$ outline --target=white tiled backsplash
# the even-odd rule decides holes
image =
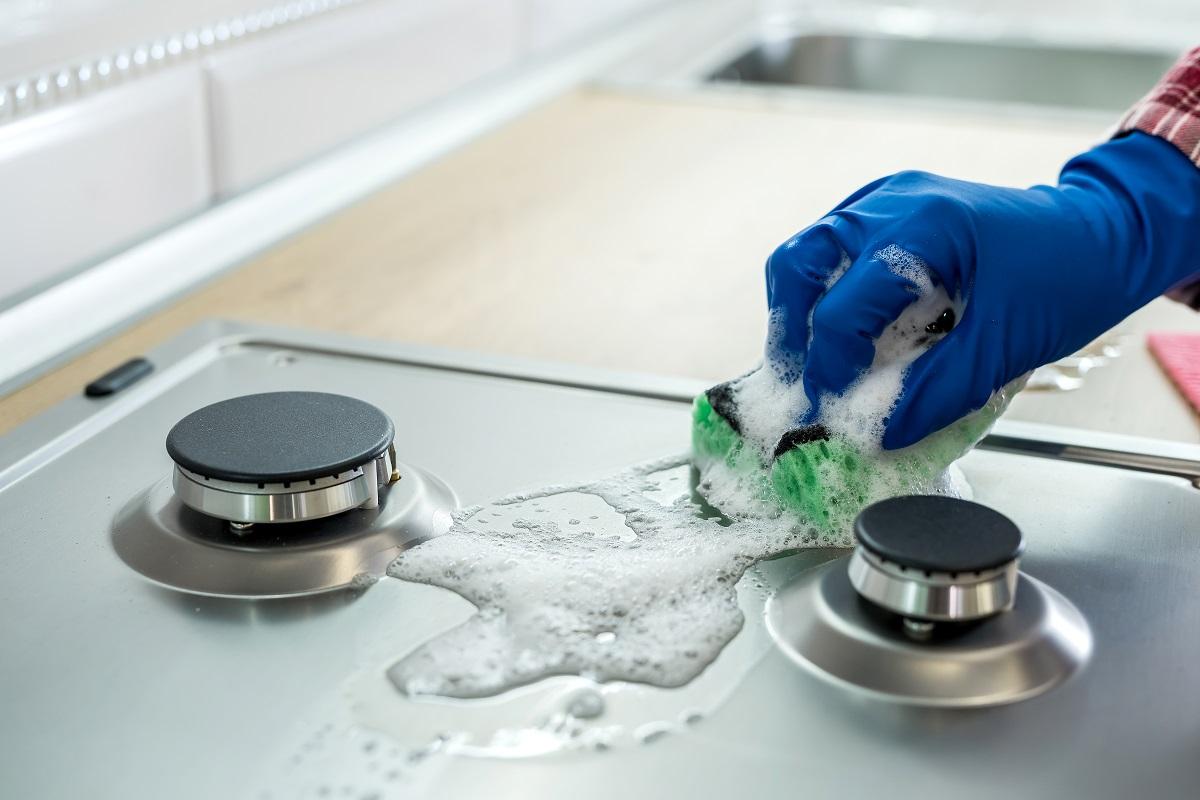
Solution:
[[[0,0],[0,285],[0,310],[74,269],[223,198],[228,197],[451,92],[608,29],[667,0],[93,0]]]

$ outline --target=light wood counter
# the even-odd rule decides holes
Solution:
[[[718,380],[738,373],[757,360],[764,332],[763,261],[772,248],[860,185],[882,174],[910,167],[1012,185],[1052,180],[1064,159],[1104,134],[1079,120],[1031,119],[900,108],[881,111],[858,103],[809,99],[782,102],[746,95],[658,96],[587,90],[561,98],[416,173],[209,283],[0,401],[0,433],[81,389],[88,380],[204,318],[224,317],[607,367]],[[1076,393],[1020,398],[1011,413],[1020,418],[1073,423],[1130,433],[1200,441],[1200,424],[1149,360],[1138,339],[1127,356],[1089,376],[1088,386]],[[1200,330],[1200,316],[1162,301],[1132,320],[1130,331],[1159,326]]]

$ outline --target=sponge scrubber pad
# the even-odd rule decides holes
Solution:
[[[788,516],[795,524],[807,528],[825,544],[840,546],[851,545],[851,523],[861,508],[882,498],[907,493],[958,493],[946,471],[984,435],[1007,404],[1009,393],[1003,390],[983,409],[903,450],[866,453],[848,439],[822,431],[821,438],[800,435],[790,447],[786,436],[773,456],[768,457],[741,437],[732,424],[715,409],[706,393],[694,400],[692,434],[694,462],[705,478],[720,470],[723,480],[734,479],[738,491],[769,516]]]

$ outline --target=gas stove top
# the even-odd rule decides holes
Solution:
[[[397,461],[392,420],[380,409],[361,400],[321,391],[276,391],[240,396],[210,404],[187,415],[172,427],[166,438],[166,450],[174,464],[170,475],[133,498],[115,517],[112,546],[123,562],[156,584],[188,593],[246,599],[294,597],[371,584],[400,549],[447,531],[456,503],[454,492],[433,473]]]
[[[961,710],[921,701],[954,681],[906,682],[901,659],[975,640],[920,637],[947,618],[936,593],[893,606],[909,569],[928,569],[921,553],[902,551],[868,520],[859,552],[809,551],[759,564],[738,585],[744,628],[699,678],[675,690],[636,685],[583,688],[580,678],[554,678],[483,701],[413,701],[398,695],[386,677],[398,658],[471,615],[471,605],[445,590],[381,577],[394,554],[447,530],[452,510],[539,486],[597,479],[633,464],[688,450],[688,404],[701,384],[508,361],[310,333],[213,323],[190,331],[151,354],[154,374],[106,400],[74,398],[0,440],[1,593],[0,707],[4,708],[0,793],[6,797],[550,797],[909,796],[958,791],[978,796],[1188,796],[1195,790],[1194,741],[1200,701],[1188,685],[1200,654],[1194,597],[1200,589],[1200,449],[1033,426],[1002,425],[987,445],[961,462],[979,501],[1016,523],[1024,542],[998,521],[997,550],[971,555],[981,593],[965,617],[982,643],[1002,635],[984,617],[1007,614],[1006,624],[1056,624],[1056,652],[1078,655],[1074,677],[1036,697],[996,708]],[[855,590],[912,623],[887,641],[844,635],[869,616]],[[629,731],[609,748],[539,747],[539,741],[581,741],[604,726]],[[507,731],[507,750],[480,746]]]

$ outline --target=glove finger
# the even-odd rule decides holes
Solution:
[[[844,250],[831,219],[827,218],[811,226],[776,249],[766,263],[767,300],[774,322],[779,328],[771,332],[768,356],[771,360],[802,357],[808,346],[808,320],[813,307],[844,259]]]
[[[812,317],[812,333],[804,373],[805,389],[814,407],[825,392],[841,393],[871,365],[875,354],[875,341],[918,296],[918,285],[871,253],[862,255],[816,304]]]
[[[915,361],[906,376],[901,394],[887,421],[882,445],[885,449],[894,450],[909,446],[984,406],[995,389],[1003,386],[1006,380],[995,348],[981,347],[965,322]]]

